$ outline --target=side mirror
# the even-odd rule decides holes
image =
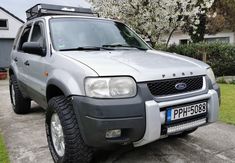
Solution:
[[[27,53],[35,54],[41,56],[45,56],[46,54],[46,52],[42,45],[38,42],[25,42],[22,47],[22,50]]]

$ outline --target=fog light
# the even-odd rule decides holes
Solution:
[[[108,130],[106,133],[106,138],[116,138],[121,136],[121,129],[116,129],[114,130]]]

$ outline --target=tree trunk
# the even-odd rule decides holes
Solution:
[[[178,27],[175,28],[171,31],[166,44],[166,49],[168,47],[170,40],[173,34],[177,28]]]
[[[203,62],[205,62],[206,64],[207,60],[207,53],[205,52],[203,52],[203,59],[202,57]]]

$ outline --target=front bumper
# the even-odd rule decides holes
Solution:
[[[154,141],[160,139],[162,135],[162,127],[165,123],[166,117],[166,112],[164,111],[160,111],[162,107],[163,108],[170,106],[179,105],[179,104],[188,103],[204,100],[208,100],[208,113],[206,122],[208,123],[212,123],[216,121],[217,121],[218,117],[219,109],[219,100],[217,92],[214,90],[208,90],[210,91],[206,94],[201,95],[189,98],[172,101],[158,103],[154,101],[149,101],[145,102],[146,110],[146,129],[144,137],[140,140],[136,142],[134,142],[134,146],[136,147],[144,145]],[[203,125],[203,123],[202,123],[197,126],[192,126],[193,128],[197,127],[201,125]],[[160,119],[159,117],[160,114]]]
[[[86,144],[93,147],[100,148],[108,148],[111,146],[119,144],[128,144],[140,140],[143,136],[145,132],[145,127],[146,123],[145,114],[144,107],[145,109],[145,103],[143,99],[138,95],[133,98],[119,100],[115,99],[97,99],[85,97],[75,96],[73,98],[73,105],[79,125],[80,130],[83,138]],[[121,129],[122,133],[121,137],[113,139],[107,139],[105,136],[107,131],[113,129]]]
[[[145,84],[140,84],[138,87],[138,94],[136,97],[124,99],[99,99],[77,96],[72,96],[73,106],[78,121],[81,134],[86,144],[92,147],[101,148],[107,148],[116,145],[123,145],[132,143],[136,147],[144,145],[159,139],[162,137],[167,136],[164,132],[166,124],[165,125],[166,117],[166,111],[162,110],[162,108],[205,100],[208,101],[208,113],[206,119],[206,123],[210,123],[214,122],[218,119],[219,105],[219,87],[214,87],[206,93],[195,95],[197,96],[166,101],[157,102],[153,97]],[[113,139],[108,139],[105,137],[107,130],[121,129],[122,133],[120,137]],[[199,123],[197,127],[204,124]]]

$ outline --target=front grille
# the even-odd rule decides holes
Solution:
[[[153,96],[166,96],[178,94],[185,93],[202,89],[203,85],[203,76],[196,76],[192,77],[189,77],[173,79],[170,79],[155,81],[147,83],[149,89]],[[186,84],[186,88],[181,90],[176,89],[176,85],[180,83],[182,83]]]

